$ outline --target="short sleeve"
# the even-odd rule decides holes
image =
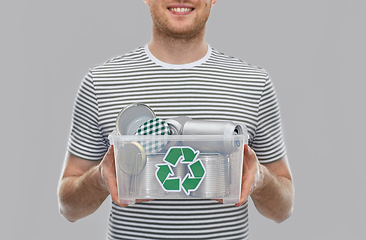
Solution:
[[[271,79],[267,77],[260,100],[259,104],[258,113],[258,120],[256,129],[254,137],[252,143],[252,149],[255,151],[259,161],[262,163],[267,163],[272,162],[278,160],[286,155],[286,151],[282,133],[281,124],[280,111],[277,97]]]
[[[98,103],[96,95],[95,88],[93,83],[92,70],[89,70],[88,74],[84,78],[80,86],[76,96],[73,109],[71,128],[68,143],[68,151],[78,157],[88,160],[101,160],[108,149],[108,140],[104,138],[98,120]]]

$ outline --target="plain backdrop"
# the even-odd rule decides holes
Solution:
[[[288,0],[217,0],[208,23],[206,41],[215,49],[266,69],[273,80],[280,104],[286,145],[296,188],[296,198],[293,216],[282,224],[277,224],[261,216],[250,201],[250,239],[316,240],[325,239],[366,239],[365,228],[365,166],[365,86],[366,0],[310,0],[306,1]],[[150,40],[152,25],[148,7],[142,0],[73,1],[19,0],[5,2],[0,9],[1,41],[0,50],[1,106],[1,197],[0,212],[1,224],[0,239],[56,240],[67,239],[105,239],[110,206],[109,198],[94,214],[75,223],[70,223],[59,215],[56,191],[63,163],[70,126],[72,107],[77,90],[89,67],[106,61],[113,57],[132,51]]]

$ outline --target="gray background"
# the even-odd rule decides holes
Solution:
[[[365,86],[366,0],[311,0],[305,1],[283,0],[258,0],[254,1],[230,0],[219,0],[213,11],[208,24],[207,42],[216,49],[266,69],[272,78],[280,101],[286,144],[296,187],[295,211],[290,219],[279,225],[259,215],[250,202],[250,216],[251,239],[344,239],[365,238],[365,157],[363,153],[365,130]],[[0,239],[105,239],[110,205],[109,198],[96,213],[74,224],[68,222],[58,214],[56,190],[63,162],[70,125],[72,106],[77,89],[89,67],[130,51],[148,42],[151,34],[151,22],[148,7],[140,0],[119,1],[115,0],[102,1],[88,0],[70,1],[21,0],[8,2],[0,9],[1,39],[1,141],[1,224]]]

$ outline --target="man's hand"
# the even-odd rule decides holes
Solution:
[[[244,147],[243,170],[242,177],[240,202],[236,204],[237,207],[241,205],[246,201],[249,196],[256,188],[261,186],[263,183],[263,173],[261,169],[261,166],[258,160],[254,151],[246,144]]]
[[[115,158],[114,153],[114,149],[113,145],[111,145],[108,150],[103,159],[100,163],[98,167],[99,170],[101,175],[101,183],[100,183],[103,188],[110,193],[112,200],[120,206],[125,207],[129,204],[122,204],[119,202],[118,191],[116,176]],[[136,203],[139,203],[149,201],[153,199],[135,199]]]
[[[65,218],[72,222],[76,221],[93,213],[102,204],[109,194],[111,194],[112,200],[123,207],[128,206],[125,204],[119,204],[117,186],[113,146],[111,146],[101,161],[92,161],[80,158],[67,152],[65,160],[65,166],[59,184],[58,192],[60,212]]]
[[[122,207],[124,207],[128,205],[126,204],[120,204],[119,201],[117,186],[116,173],[115,164],[114,149],[113,145],[111,145],[108,150],[103,159],[100,163],[98,167],[99,170],[101,175],[101,181],[100,183],[103,188],[109,192],[113,201]]]
[[[243,170],[241,188],[241,195],[240,202],[236,204],[237,207],[243,204],[251,194],[253,202],[257,209],[262,215],[279,223],[285,221],[292,214],[294,198],[294,187],[292,181],[292,177],[286,156],[276,161],[265,164],[260,164],[254,151],[246,144],[244,147]]]

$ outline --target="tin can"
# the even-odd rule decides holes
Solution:
[[[169,192],[163,189],[163,188],[156,177],[157,165],[162,164],[165,154],[158,153],[160,154],[151,154],[147,155],[147,159],[146,164],[144,170],[137,175],[131,176],[132,178],[130,191],[137,194],[140,198],[147,199],[160,199],[169,196],[169,198],[185,198],[186,194],[182,191],[178,192]],[[172,173],[171,177],[183,179],[189,171],[186,164],[178,164],[174,167],[171,167]]]
[[[116,129],[118,134],[123,135],[134,135],[137,129],[143,124],[147,121],[155,118],[155,114],[151,108],[141,103],[134,103],[127,106],[121,110],[117,117],[116,122]]]
[[[229,137],[235,135],[243,135],[243,130],[242,126],[229,121],[220,121],[198,120],[192,120],[186,122],[183,127],[182,132],[183,135],[223,135]],[[223,154],[230,154],[240,147],[240,142],[232,140],[229,138],[224,141],[209,141],[204,143],[200,142],[199,143],[191,142],[185,142],[183,143],[190,146],[193,145],[202,152],[210,153],[211,152],[219,152]]]
[[[131,187],[131,191],[137,194],[140,198],[144,199],[148,199],[161,198],[168,194],[161,186],[157,180],[155,176],[156,168],[156,164],[161,164],[164,155],[160,154],[154,155],[147,155],[147,159],[145,167],[143,171],[137,175],[133,176],[135,178],[131,182],[134,182]]]
[[[170,129],[170,134],[168,135],[181,135],[184,124],[188,121],[192,120],[191,118],[184,116],[174,117],[176,118],[167,119],[166,121]]]
[[[198,158],[200,159],[206,170],[206,175],[199,187],[196,191],[190,193],[190,196],[201,198],[212,198],[216,199],[223,198],[230,193],[230,172],[229,159],[225,156],[221,154],[200,154]]]
[[[191,118],[184,116],[180,116],[178,117],[167,119],[165,120],[168,125],[169,129],[169,135],[181,135],[184,124],[188,121],[192,120]],[[182,145],[181,142],[182,141],[172,140],[167,143],[163,150],[166,151],[171,147],[173,146],[177,146]]]

